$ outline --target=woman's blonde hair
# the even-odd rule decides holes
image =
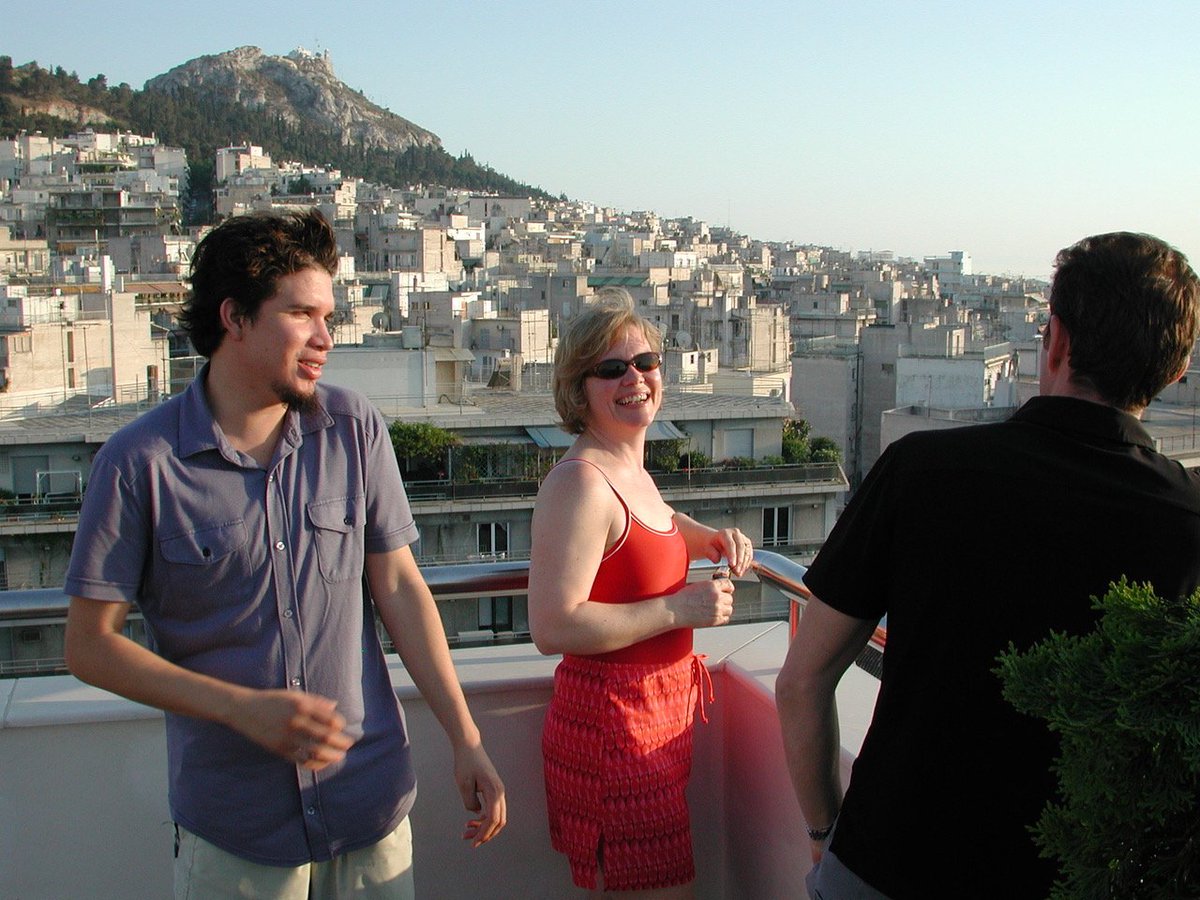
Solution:
[[[661,352],[662,338],[656,326],[635,312],[631,295],[624,288],[606,287],[597,292],[594,300],[579,314],[567,322],[561,332],[556,350],[553,387],[556,410],[561,418],[560,427],[572,434],[582,434],[587,424],[587,402],[584,383],[592,367],[600,360],[601,354],[629,328],[638,329],[655,352]]]

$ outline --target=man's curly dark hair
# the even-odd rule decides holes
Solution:
[[[212,356],[223,340],[225,331],[221,323],[220,306],[227,297],[234,301],[241,317],[253,323],[263,302],[275,293],[279,278],[307,268],[318,268],[332,275],[337,271],[338,254],[335,233],[319,210],[310,209],[300,212],[257,212],[230,218],[209,232],[197,246],[191,262],[191,292],[179,319],[197,353],[207,358]]]

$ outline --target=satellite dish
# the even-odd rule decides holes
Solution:
[[[385,331],[390,330],[390,315],[385,311],[381,311],[374,314],[371,321],[373,328],[378,331]]]
[[[691,349],[693,341],[690,333],[686,331],[682,330],[677,332],[675,338],[676,346],[681,349]]]

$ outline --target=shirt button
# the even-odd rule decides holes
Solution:
[[[285,549],[285,544],[282,540],[278,540],[275,544],[275,549],[281,551]]]
[[[308,806],[306,809],[306,813],[311,816],[316,814],[316,810],[314,806]]]
[[[286,618],[290,618],[293,616],[293,612],[291,608],[284,609],[283,616]]]
[[[268,479],[269,483],[274,483],[275,481],[275,475],[276,474],[273,473],[269,474]]]
[[[293,677],[291,680],[291,685],[298,688],[301,684],[301,679],[298,677]]]

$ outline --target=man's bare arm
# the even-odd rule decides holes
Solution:
[[[408,546],[390,552],[367,555],[367,576],[376,608],[408,672],[450,740],[454,754],[455,779],[465,807],[478,816],[469,820],[464,835],[477,848],[504,829],[507,817],[504,785],[483,747],[481,736],[469,710],[455,671],[435,601]]]
[[[841,805],[842,793],[839,768],[840,756],[840,736],[834,691],[843,674],[867,642],[875,627],[875,622],[850,617],[813,598],[806,606],[797,632],[776,681],[776,700],[789,772],[803,815],[810,829],[823,829],[835,820]],[[811,849],[814,862],[820,857],[823,841],[813,841]]]
[[[293,690],[259,690],[233,684],[175,665],[126,637],[122,631],[130,604],[71,597],[66,632],[66,657],[69,670],[81,680],[119,695],[162,710],[220,722],[275,753],[316,771],[342,758],[353,742],[343,731],[345,723],[330,699]]]

